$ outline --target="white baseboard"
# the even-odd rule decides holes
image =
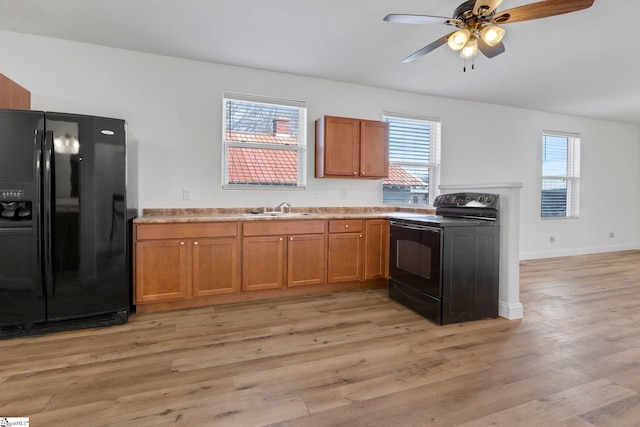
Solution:
[[[592,248],[574,248],[548,251],[528,252],[521,252],[519,258],[521,260],[526,260],[550,258],[558,257],[571,256],[584,255],[602,253],[615,252],[640,249],[637,244],[626,244],[622,245]]]
[[[524,309],[521,303],[510,304],[500,301],[499,303],[498,312],[499,316],[505,318],[509,320],[521,319],[524,315]]]

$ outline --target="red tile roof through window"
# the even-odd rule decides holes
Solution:
[[[255,149],[249,148],[230,147],[229,152],[228,183],[247,183],[266,184],[270,183],[281,184],[297,184],[297,171],[296,167],[297,159],[297,152],[288,150]]]
[[[422,180],[414,176],[408,172],[403,168],[399,166],[389,165],[389,177],[383,180],[383,185],[410,186],[426,186],[427,184]]]

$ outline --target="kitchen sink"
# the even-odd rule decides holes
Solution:
[[[241,215],[244,217],[292,217],[309,216],[314,215],[313,213],[303,212],[295,212],[291,213],[279,212],[268,212],[264,213],[246,213]]]

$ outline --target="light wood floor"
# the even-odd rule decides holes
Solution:
[[[30,417],[31,426],[336,426],[490,426],[640,426],[640,251],[521,262],[521,300],[525,307],[525,318],[517,321],[498,319],[439,327],[388,299],[384,290],[357,291],[133,316],[126,325],[96,330],[87,330],[0,341],[0,416]]]

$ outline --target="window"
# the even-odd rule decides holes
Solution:
[[[542,175],[541,198],[541,218],[578,218],[578,207],[580,164],[580,135],[554,132],[544,132],[542,142]]]
[[[226,92],[224,96],[223,121],[223,188],[228,189],[303,188],[306,184],[306,106],[305,102],[244,95]]]
[[[383,203],[395,203],[427,205],[432,203],[438,187],[440,163],[440,123],[438,119],[434,119],[404,114],[390,113],[385,113],[383,119],[389,123],[389,177],[383,181]]]

